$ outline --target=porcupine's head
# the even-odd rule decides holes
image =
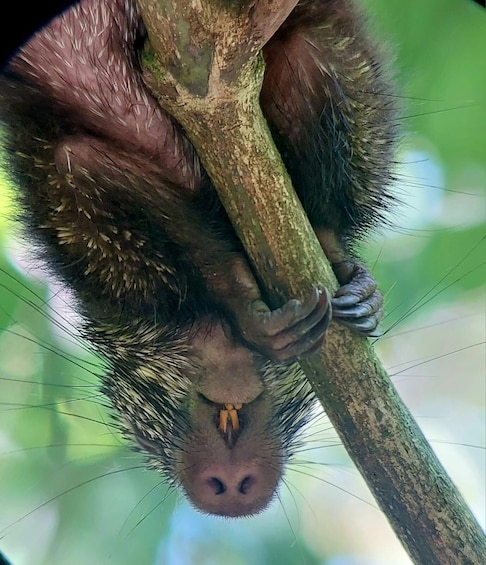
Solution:
[[[182,489],[192,504],[203,512],[230,517],[253,515],[264,509],[275,495],[286,463],[299,445],[298,432],[307,421],[314,397],[297,363],[277,365],[260,359],[238,344],[229,345],[218,324],[197,333],[172,333],[141,321],[128,328],[100,327],[96,329],[96,341],[112,366],[104,383],[104,391],[111,399],[124,433],[147,457],[149,466],[160,471],[171,484]]]

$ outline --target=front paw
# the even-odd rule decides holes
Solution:
[[[367,269],[359,262],[350,260],[333,264],[334,272],[342,285],[337,291],[332,301],[333,318],[340,323],[368,337],[378,337],[381,333],[378,328],[380,322],[383,316],[383,296],[377,288],[376,282]]]
[[[245,312],[238,315],[238,324],[243,338],[249,346],[268,358],[275,362],[282,362],[293,361],[301,357],[318,351],[323,344],[325,333],[331,319],[330,298],[326,289],[320,289],[314,287],[310,296],[303,302],[296,299],[290,300],[280,308],[271,311],[262,300],[257,300],[249,304]]]

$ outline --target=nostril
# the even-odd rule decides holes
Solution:
[[[225,485],[221,480],[216,477],[212,477],[207,480],[207,483],[210,488],[215,495],[221,495],[227,490]]]
[[[249,493],[256,481],[255,477],[252,475],[248,475],[242,479],[238,486],[238,492],[241,494],[245,495]]]
[[[267,466],[260,462],[251,461],[228,461],[233,453],[229,449],[222,462],[208,462],[204,460],[203,464],[194,465],[191,460],[187,461],[186,475],[182,476],[182,484],[188,495],[195,506],[204,512],[222,516],[247,516],[255,514],[267,506],[276,491],[281,470],[276,466]]]

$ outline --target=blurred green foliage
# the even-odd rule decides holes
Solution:
[[[402,287],[404,296],[398,302],[413,302],[450,270],[454,269],[453,276],[454,283],[439,299],[452,300],[467,290],[482,288],[486,279],[486,271],[483,260],[486,255],[486,141],[486,17],[483,9],[471,2],[455,0],[421,2],[416,0],[404,3],[381,0],[363,0],[371,15],[371,23],[390,45],[389,49],[396,61],[394,72],[402,94],[404,140],[398,158],[398,197],[406,202],[395,219],[398,232],[405,232],[409,235],[390,242],[389,234],[370,251],[370,258],[379,253],[375,270],[383,288]]]

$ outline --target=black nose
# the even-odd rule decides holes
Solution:
[[[218,477],[214,476],[210,477],[206,480],[206,485],[209,492],[217,496],[228,492],[228,488],[233,494],[242,495],[250,495],[253,488],[257,481],[256,477],[251,474],[246,474],[240,481],[238,476],[234,480],[232,477],[229,481],[220,476]]]

